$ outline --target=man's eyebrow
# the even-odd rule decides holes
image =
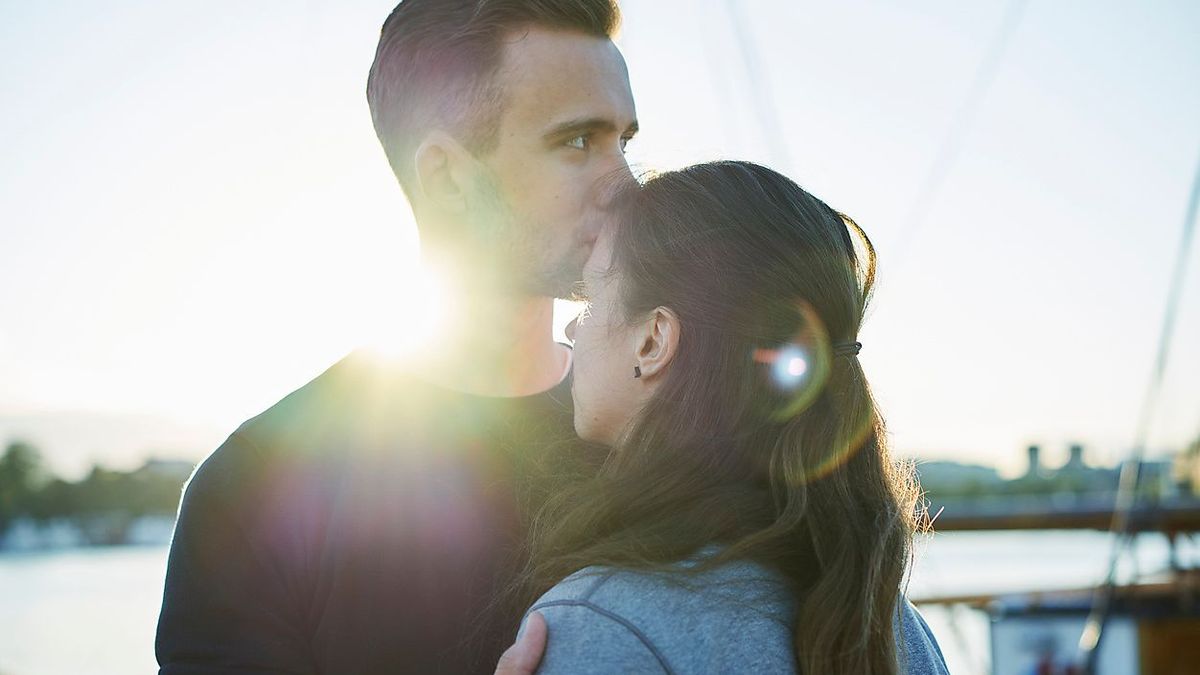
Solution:
[[[572,134],[600,131],[609,132],[615,131],[617,127],[611,120],[598,117],[589,117],[569,120],[555,125],[545,132],[544,137],[549,138],[562,137]],[[626,133],[633,134],[638,131],[638,124],[636,120],[626,129]]]

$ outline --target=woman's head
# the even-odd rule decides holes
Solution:
[[[787,421],[818,401],[832,371],[858,370],[856,366],[835,362],[833,347],[856,337],[873,280],[875,255],[861,229],[779,173],[747,162],[720,162],[695,166],[656,177],[619,198],[615,221],[602,235],[584,272],[583,293],[589,302],[586,311],[567,328],[576,345],[576,428],[582,437],[612,445],[632,427],[640,411],[670,412],[681,423],[676,440],[738,437],[761,420]]]
[[[867,237],[854,223],[773,170],[745,162],[715,162],[660,175],[618,197],[613,225],[603,234],[584,273],[591,306],[568,331],[575,341],[576,428],[583,437],[613,446],[598,474],[562,487],[545,503],[534,526],[528,582],[536,592],[584,566],[596,564],[649,568],[665,567],[711,543],[723,544],[720,554],[697,569],[735,558],[755,559],[782,572],[797,595],[796,652],[805,672],[894,673],[895,647],[892,625],[914,525],[915,494],[909,469],[893,464],[886,449],[882,423],[856,356],[834,347],[855,342],[873,282],[875,255]]]

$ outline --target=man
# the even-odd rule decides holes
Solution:
[[[570,349],[551,340],[552,298],[565,295],[579,276],[605,214],[611,181],[630,179],[623,151],[638,126],[624,62],[610,39],[620,19],[611,0],[404,0],[386,20],[367,85],[372,118],[387,157],[414,210],[425,257],[432,259],[457,291],[455,313],[470,317],[470,328],[441,338],[439,347],[391,369],[354,354],[237,430],[196,472],[186,490],[171,551],[156,647],[162,675],[222,673],[490,673],[513,636],[522,610],[502,601],[523,552],[525,524],[546,486],[536,480],[538,469],[574,452],[569,381]]]

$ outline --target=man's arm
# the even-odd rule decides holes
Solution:
[[[497,665],[494,675],[532,675],[536,671],[541,660],[546,646],[547,632],[547,627],[544,619],[540,613],[534,612],[527,617],[515,642],[502,655]]]
[[[155,649],[162,675],[228,675],[242,673],[312,673],[311,646],[302,626],[302,616],[289,594],[283,573],[261,537],[252,536],[252,525],[261,513],[256,505],[261,496],[255,485],[260,472],[258,452],[235,434],[200,466],[186,487],[170,552]]]

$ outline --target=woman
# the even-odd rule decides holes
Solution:
[[[874,252],[862,229],[778,173],[747,162],[716,162],[663,174],[619,197],[614,221],[601,237],[583,275],[587,310],[567,328],[574,347],[575,427],[583,438],[612,447],[599,474],[559,492],[538,515],[524,588],[541,595],[529,610],[545,617],[550,636],[539,673],[669,672],[944,673],[946,668],[933,636],[901,592],[914,529],[916,493],[908,470],[889,459],[881,420],[857,357],[856,339],[873,282]]]

